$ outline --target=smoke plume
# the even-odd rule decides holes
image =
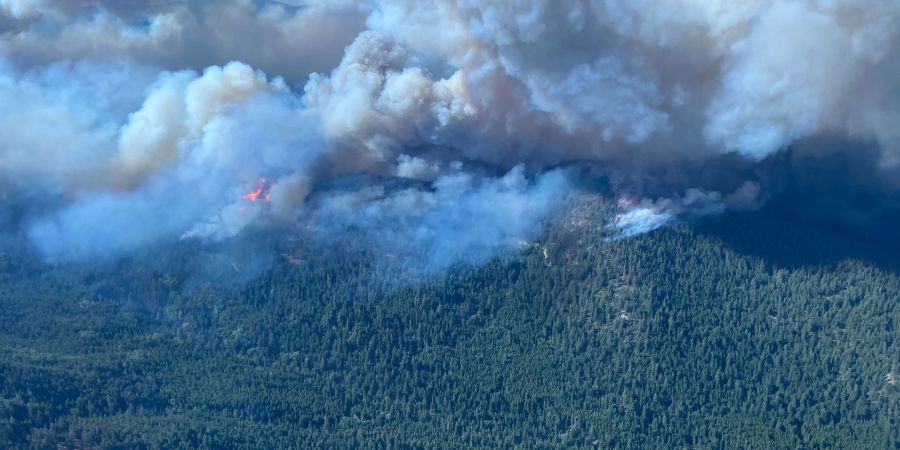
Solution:
[[[900,153],[900,35],[900,3],[893,0],[573,0],[553,1],[403,0],[282,2],[238,0],[216,2],[0,0],[0,198],[6,215],[46,257],[59,260],[116,257],[151,246],[188,239],[220,242],[253,228],[303,230],[325,238],[356,230],[387,251],[424,254],[423,265],[436,270],[461,261],[479,261],[535,236],[572,191],[604,181],[623,209],[610,223],[624,236],[649,231],[675,219],[758,207],[786,188],[785,173],[806,169],[796,164],[785,170],[784,155],[841,155],[868,169],[852,182],[885,198],[893,196]]]

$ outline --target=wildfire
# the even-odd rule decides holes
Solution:
[[[270,201],[271,195],[268,190],[269,186],[267,179],[264,177],[260,177],[257,182],[257,188],[254,190],[247,193],[242,196],[242,199],[252,202],[256,202],[261,201],[267,203]]]

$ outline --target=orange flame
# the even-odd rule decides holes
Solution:
[[[242,199],[252,202],[262,201],[267,203],[271,200],[271,195],[268,189],[268,183],[265,177],[260,177],[257,182],[257,188],[254,190],[247,193],[242,196]]]

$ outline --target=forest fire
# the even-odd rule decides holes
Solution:
[[[265,177],[260,177],[257,182],[257,188],[254,190],[247,193],[242,196],[242,199],[252,202],[256,202],[261,201],[267,203],[271,200],[271,195],[268,190],[269,184]]]

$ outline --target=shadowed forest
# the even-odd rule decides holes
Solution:
[[[38,263],[11,252],[0,258],[0,440],[16,448],[624,448],[896,448],[900,442],[900,349],[896,340],[900,316],[898,259],[876,245],[795,220],[777,219],[758,213],[677,226],[626,239],[607,240],[594,222],[570,214],[536,242],[477,267],[457,267],[432,277],[402,277],[402,265],[348,244],[343,250],[302,248],[276,256],[271,267],[253,279],[231,284],[200,282],[182,270],[185,255],[169,249],[153,261],[127,260],[102,269]]]

